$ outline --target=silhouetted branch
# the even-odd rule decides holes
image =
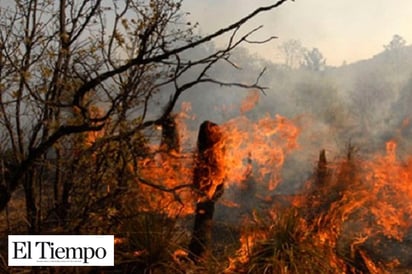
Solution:
[[[146,179],[139,176],[136,178],[143,184],[151,187],[160,191],[169,193],[173,194],[174,197],[176,201],[183,205],[183,203],[178,194],[177,191],[181,190],[186,188],[193,189],[193,184],[186,184],[180,185],[170,188],[164,186],[159,184],[154,183]]]
[[[101,74],[84,84],[77,90],[73,99],[73,105],[79,106],[81,100],[87,92],[96,87],[97,85],[113,76],[117,75],[127,70],[133,66],[159,62],[169,58],[169,57],[210,41],[226,33],[237,29],[244,24],[257,15],[264,12],[274,9],[278,7],[289,0],[280,0],[274,4],[258,8],[256,10],[232,24],[200,39],[196,41],[174,49],[167,51],[162,54],[146,58],[143,56],[145,52],[147,40],[153,29],[149,29],[141,36],[143,48],[136,57],[132,59],[125,64],[114,69]]]

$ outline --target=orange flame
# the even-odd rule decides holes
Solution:
[[[227,134],[226,144],[227,158],[226,156],[227,174],[230,184],[238,184],[245,180],[248,173],[246,169],[250,168],[245,161],[249,160],[253,163],[258,166],[259,174],[259,181],[263,182],[265,178],[269,177],[268,190],[274,190],[280,181],[279,172],[283,165],[287,153],[298,147],[297,142],[297,138],[299,134],[299,129],[289,120],[279,115],[273,117],[266,115],[265,117],[256,122],[244,117],[233,119],[222,125]]]
[[[253,91],[249,91],[249,93],[247,97],[243,100],[241,104],[240,109],[241,114],[245,114],[247,112],[252,110],[257,104],[259,100],[260,94],[261,93],[257,90],[251,90]]]
[[[221,140],[213,149],[219,168],[217,173],[213,175],[213,180],[217,182],[225,181],[225,185],[235,185],[239,187],[251,170],[250,160],[256,167],[257,175],[265,188],[271,191],[275,189],[281,179],[279,175],[287,153],[298,147],[297,142],[299,131],[292,121],[278,115],[273,117],[267,115],[257,122],[251,120],[243,116],[219,125]],[[139,176],[160,186],[158,190],[146,185],[141,186],[143,193],[157,193],[144,197],[147,199],[146,210],[163,208],[169,215],[180,214],[191,214],[194,210],[194,194],[190,186],[193,181],[194,156],[193,148],[189,151],[184,147],[180,153],[164,154],[160,157],[156,156],[156,148],[152,147],[155,152],[153,157],[141,160],[139,164]],[[185,146],[189,143],[193,144],[196,134],[189,131],[184,121],[193,120],[193,115],[190,114],[191,107],[190,103],[182,103],[182,111],[177,117],[181,143]],[[216,191],[216,185],[208,190],[208,197]],[[180,190],[165,193],[162,189],[176,189]],[[226,199],[226,204],[235,204]],[[257,97],[256,92],[251,94]],[[182,185],[188,186],[180,189]]]

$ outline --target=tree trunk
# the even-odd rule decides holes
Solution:
[[[180,141],[179,137],[177,124],[175,115],[170,114],[164,118],[161,122],[162,132],[161,138],[160,149],[163,152],[167,153],[171,153],[172,151],[177,152],[181,151],[180,150]]]
[[[196,190],[198,190],[199,195],[196,207],[194,227],[191,241],[189,245],[189,256],[192,260],[197,261],[206,255],[212,236],[213,215],[216,201],[223,194],[224,184],[224,164],[223,154],[224,154],[222,134],[218,125],[205,120],[200,127],[198,137],[198,153],[194,173],[193,183]]]
[[[326,183],[328,174],[328,166],[326,157],[326,153],[325,149],[322,149],[320,152],[319,157],[317,171],[317,182],[319,187],[324,187]]]
[[[35,180],[35,173],[32,169],[25,175],[24,180],[24,188],[25,194],[26,208],[26,212],[28,224],[28,227],[29,233],[36,234],[38,233],[38,210],[36,205],[34,184]]]

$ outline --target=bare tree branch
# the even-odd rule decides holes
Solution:
[[[158,190],[169,193],[172,193],[174,197],[179,203],[183,204],[177,192],[178,191],[184,189],[190,189],[195,191],[195,189],[191,183],[190,184],[186,184],[180,185],[170,188],[166,187],[162,185],[151,182],[148,180],[141,177],[137,177],[138,180],[143,184],[151,187]]]
[[[243,43],[262,43],[270,41],[273,37],[260,41],[249,39],[261,26],[242,35],[238,35],[242,26],[257,15],[275,9],[288,0],[281,0],[259,8],[231,24],[203,37],[193,35],[192,29],[172,30],[180,21],[180,1],[153,1],[154,6],[146,9],[133,1],[125,1],[123,7],[115,3],[110,15],[115,15],[114,25],[106,32],[104,22],[104,0],[87,1],[61,0],[58,5],[46,2],[43,7],[35,0],[26,3],[16,4],[16,9],[1,14],[0,23],[0,77],[1,91],[0,98],[0,126],[5,129],[2,134],[9,137],[9,145],[17,161],[9,183],[11,189],[0,198],[0,211],[4,208],[21,180],[46,153],[59,151],[59,146],[67,145],[71,149],[90,132],[102,132],[102,136],[82,151],[97,149],[104,144],[129,140],[145,128],[162,123],[171,113],[183,93],[199,84],[210,83],[226,86],[260,89],[264,94],[265,87],[260,86],[259,82],[264,70],[259,75],[254,83],[238,83],[215,79],[210,75],[213,67],[221,61],[229,63],[233,67],[238,68],[230,59],[232,51]],[[182,56],[191,50],[226,34],[230,35],[226,47],[188,61]],[[161,89],[170,86],[172,90],[170,100],[163,106],[160,116],[147,120],[150,103],[155,93]],[[162,187],[140,178],[142,183],[176,195],[176,191],[189,186],[185,185],[172,188]],[[72,182],[67,182],[63,187],[66,197]],[[34,180],[24,185],[31,194]],[[194,71],[196,76],[189,80],[183,79]],[[122,42],[122,35],[126,36],[130,44]],[[132,111],[137,111],[136,117],[128,117]],[[116,153],[118,161],[127,161]],[[132,12],[137,17],[131,19],[128,12]],[[63,140],[70,140],[70,144],[64,144]],[[128,23],[134,27],[128,28]],[[123,26],[122,33],[118,32]]]
[[[254,11],[248,15],[239,20],[225,28],[223,28],[194,42],[186,44],[185,46],[179,47],[156,56],[146,58],[145,59],[143,55],[144,51],[140,51],[137,57],[136,57],[125,64],[115,69],[101,74],[83,85],[77,91],[72,103],[79,107],[81,98],[90,90],[95,87],[100,83],[113,76],[121,73],[125,71],[131,67],[137,65],[142,65],[154,62],[158,62],[169,58],[169,57],[195,47],[209,41],[226,33],[232,30],[236,30],[237,28],[245,23],[257,15],[266,11],[268,11],[278,7],[288,0],[280,0],[274,4],[259,8]],[[154,29],[149,28],[141,37],[142,43],[144,45],[146,44],[148,37],[153,30]]]

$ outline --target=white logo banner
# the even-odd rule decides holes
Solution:
[[[8,262],[9,266],[114,266],[114,235],[8,235]]]

